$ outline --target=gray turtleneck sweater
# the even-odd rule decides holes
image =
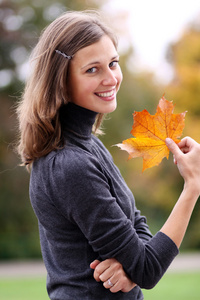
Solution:
[[[111,155],[98,138],[91,133],[96,113],[72,104],[68,104],[61,111],[62,128],[65,141],[65,147],[53,152],[35,161],[32,168],[30,182],[30,197],[33,208],[38,219],[42,253],[47,272],[47,288],[50,299],[55,300],[105,300],[110,299],[142,300],[143,296],[140,288],[152,288],[160,279],[178,252],[177,248],[173,241],[163,233],[158,232],[153,238],[149,230],[145,219],[136,208],[134,197],[124,181],[118,169],[113,162]],[[90,263],[97,258],[104,260],[112,257],[116,258],[123,266],[125,271],[138,286],[128,293],[119,292],[114,294],[104,288],[102,284],[95,281],[93,277],[93,272],[90,268]]]

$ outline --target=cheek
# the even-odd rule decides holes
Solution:
[[[82,89],[85,94],[87,94],[94,93],[97,88],[98,88],[99,84],[99,82],[96,82],[98,81],[87,79],[89,80],[85,80],[82,84]]]
[[[119,88],[123,79],[123,75],[121,71],[121,69],[120,69],[116,77],[118,81],[117,87],[119,91]]]
[[[84,82],[84,80],[76,79],[73,83],[73,95],[74,95],[77,97],[75,98],[80,97],[81,94],[82,96],[88,92],[88,87],[87,82]]]

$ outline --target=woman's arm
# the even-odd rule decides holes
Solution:
[[[170,237],[179,248],[184,236],[192,213],[197,200],[200,194],[200,145],[192,139],[186,136],[177,146],[171,139],[167,139],[166,143],[170,150],[173,154],[175,163],[176,163],[180,173],[184,179],[184,187],[182,192],[168,219],[160,231],[164,233]]]
[[[185,181],[183,190],[168,219],[160,231],[169,237],[177,246],[179,249],[184,236],[193,210],[200,193],[200,145],[190,138],[186,137],[177,145],[171,140],[167,138],[166,143],[174,156],[174,161],[177,165],[180,173]],[[109,278],[115,278],[116,273],[118,277],[118,286],[123,286],[122,291],[126,291],[130,288],[132,283],[132,288],[134,287],[134,283],[125,278],[124,269],[120,269],[120,263],[115,260],[109,259],[95,265],[95,261],[91,265],[92,268],[95,269],[94,274],[94,278],[98,281],[103,280],[105,288],[109,288],[107,281]],[[115,290],[113,285],[111,292]],[[113,283],[115,282],[113,279]]]

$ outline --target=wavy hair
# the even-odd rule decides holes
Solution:
[[[64,105],[68,103],[68,92],[67,87],[70,59],[66,59],[63,55],[58,55],[55,50],[58,49],[69,56],[73,56],[77,51],[94,43],[99,41],[103,35],[108,35],[111,39],[115,47],[117,47],[117,41],[115,36],[109,27],[104,22],[98,12],[94,11],[70,12],[65,13],[52,22],[42,33],[37,44],[30,57],[32,63],[31,68],[31,73],[27,81],[21,101],[18,103],[17,112],[19,123],[19,128],[20,138],[17,150],[21,157],[22,165],[31,165],[34,160],[42,156],[46,155],[50,152],[63,146],[62,132],[59,114],[60,108]],[[97,130],[99,128],[103,114],[98,114],[95,125]]]

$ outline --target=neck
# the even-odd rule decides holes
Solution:
[[[87,138],[91,136],[92,130],[93,125],[94,125],[97,114],[97,113],[79,106],[72,103],[68,103],[68,104],[62,107],[60,115],[61,116],[61,120],[63,127],[64,131],[72,132],[76,135],[85,138]]]

